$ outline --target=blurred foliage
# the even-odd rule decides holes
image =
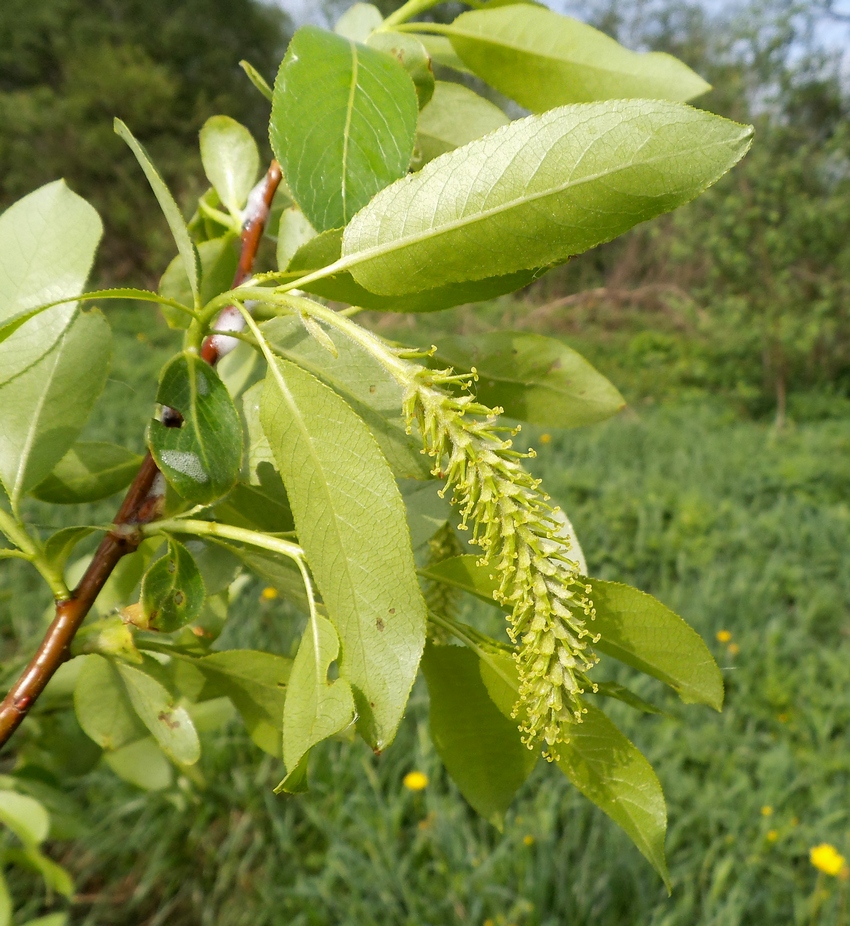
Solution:
[[[127,146],[113,133],[113,117],[121,117],[149,149],[180,202],[188,203],[204,190],[196,134],[208,115],[226,113],[248,125],[262,143],[267,134],[268,106],[237,65],[245,57],[272,80],[288,39],[288,19],[279,9],[251,0],[5,0],[0,5],[0,209],[49,180],[64,176],[74,190],[92,202],[105,222],[106,232],[98,263],[98,277],[109,280],[158,278],[170,258],[171,240],[144,178]]]

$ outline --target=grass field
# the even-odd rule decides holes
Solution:
[[[698,402],[636,407],[596,429],[528,436],[541,452],[534,465],[578,529],[593,575],[628,582],[654,594],[689,620],[710,643],[724,671],[728,700],[723,714],[680,704],[658,684],[603,663],[596,674],[628,682],[665,711],[663,717],[638,715],[621,704],[604,705],[654,763],[667,795],[670,821],[668,849],[674,887],[672,898],[629,841],[550,767],[537,767],[499,833],[472,813],[445,776],[427,736],[427,698],[418,685],[397,743],[378,759],[361,743],[333,743],[319,751],[310,795],[282,798],[270,793],[282,770],[253,747],[237,724],[207,741],[200,768],[205,784],[184,781],[173,791],[144,795],[100,768],[67,784],[78,807],[70,816],[85,821],[77,841],[54,843],[53,855],[74,872],[80,892],[70,920],[75,924],[214,926],[449,926],[739,926],[810,924],[817,874],[808,861],[808,848],[825,840],[850,855],[850,418],[799,424],[777,434],[770,426],[741,419],[706,397]],[[151,371],[122,362],[134,341],[133,315],[118,324],[121,344],[106,405],[89,436],[103,438],[116,426],[122,439],[138,442],[153,390],[144,380]],[[40,620],[41,599],[23,570],[4,567],[0,573],[1,623],[26,637]],[[241,642],[263,641],[280,612],[260,601],[258,584],[248,590]],[[844,881],[829,878],[818,923],[841,924]],[[430,785],[418,794],[405,790],[401,777],[413,768],[426,772]],[[164,332],[147,338],[163,344]]]

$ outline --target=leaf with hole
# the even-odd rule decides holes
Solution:
[[[359,716],[358,727],[369,744],[381,750],[394,738],[417,670],[425,638],[425,607],[417,581],[403,502],[390,469],[366,425],[336,393],[294,363],[272,357],[261,403],[261,419],[291,504],[298,537],[342,647],[339,663],[340,676],[352,684]]]
[[[187,353],[175,357],[163,370],[156,398],[159,403],[178,412],[184,420],[181,427],[167,427],[158,420],[151,421],[148,432],[148,443],[154,459],[168,481],[182,498],[198,504],[208,504],[227,494],[239,478],[242,455],[242,426],[233,401],[214,369],[193,354]]]
[[[270,132],[271,143],[293,195],[314,228],[319,231],[344,226],[379,190],[406,174],[412,155],[418,110],[417,99],[412,80],[398,62],[389,56],[313,26],[304,26],[295,33],[284,58],[275,83]]]
[[[339,656],[340,642],[336,631],[330,621],[316,614],[306,627],[291,669],[283,711],[283,761],[291,773],[312,747],[347,727],[355,716],[354,698],[349,682],[341,676],[332,681],[328,676],[329,667]]]
[[[170,537],[165,555],[153,563],[144,576],[141,588],[141,604],[146,625],[152,630],[168,633],[175,631],[195,620],[201,612],[206,594],[203,579],[192,555],[184,545]]]
[[[339,271],[350,272],[366,290],[388,297],[555,264],[623,233],[634,225],[685,204],[717,180],[743,156],[752,141],[752,129],[680,104],[641,100],[625,100],[606,103],[569,106],[521,119],[432,161],[420,171],[378,193],[345,229]]]
[[[578,427],[604,420],[621,410],[625,403],[617,389],[579,354],[558,340],[529,332],[491,332],[472,337],[452,336],[442,339],[437,352],[437,360],[462,372],[476,368],[478,375],[475,390],[478,400],[491,407],[502,407],[509,417],[547,427]]]

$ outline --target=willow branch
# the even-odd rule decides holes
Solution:
[[[57,600],[55,616],[33,658],[0,705],[0,749],[6,743],[23,720],[59,667],[70,658],[71,643],[107,580],[122,557],[135,551],[144,538],[142,527],[161,517],[164,508],[165,480],[148,452],[116,516],[111,530],[105,535],[80,582],[69,598]],[[281,180],[280,166],[274,160],[266,175],[249,197],[242,229],[240,259],[233,286],[237,286],[250,276],[275,193]],[[212,366],[227,352],[229,338],[219,333],[205,339],[201,351],[202,358]],[[164,408],[162,420],[166,426],[180,427],[183,419],[173,410]],[[215,329],[227,331],[230,308],[225,308],[216,321]]]

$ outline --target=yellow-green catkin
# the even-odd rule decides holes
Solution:
[[[595,617],[589,589],[570,553],[570,543],[547,496],[540,490],[540,482],[523,469],[522,459],[534,454],[514,451],[510,438],[515,432],[497,422],[501,410],[486,407],[469,394],[458,395],[449,390],[456,385],[467,388],[472,377],[418,368],[406,387],[404,409],[410,427],[415,421],[424,439],[424,450],[435,460],[434,474],[443,478],[460,512],[462,529],[472,529],[472,542],[482,548],[482,562],[492,565],[500,580],[494,598],[511,608],[508,633],[514,643],[518,643],[519,699],[515,709],[525,743],[530,747],[542,740],[548,759],[557,758],[557,744],[568,741],[568,724],[582,721],[585,674],[598,660],[588,644],[596,640],[586,624]]]

